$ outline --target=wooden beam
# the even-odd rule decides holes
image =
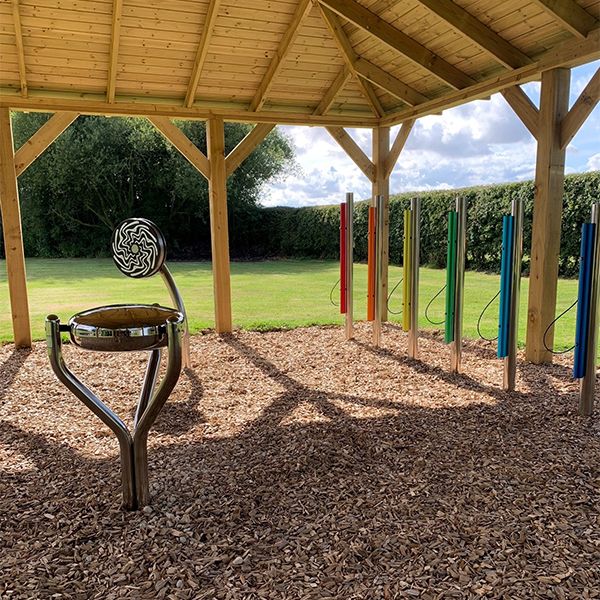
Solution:
[[[0,202],[8,285],[10,299],[14,339],[16,347],[31,347],[31,336],[24,253],[17,179],[15,169],[12,131],[10,113],[9,108],[0,108]]]
[[[373,128],[372,139],[372,149],[373,163],[375,171],[375,176],[372,181],[372,196],[382,195],[384,198],[384,212],[382,238],[383,237],[381,263],[381,282],[382,290],[380,308],[380,313],[383,321],[387,321],[388,313],[387,303],[388,295],[389,237],[389,178],[386,174],[386,166],[389,156],[390,127],[377,127]]]
[[[600,67],[588,83],[561,123],[560,148],[565,149],[594,109],[600,99]]]
[[[574,0],[533,0],[555,19],[559,22],[572,33],[578,37],[585,38],[591,30],[597,27],[598,23],[595,18],[584,9]]]
[[[247,134],[227,156],[225,160],[227,177],[229,177],[238,167],[253,151],[276,126],[272,124],[258,124]]]
[[[55,114],[43,125],[16,151],[14,159],[16,175],[21,175],[50,145],[56,139],[61,135],[78,116],[78,112],[63,112]]]
[[[367,156],[346,131],[341,127],[326,127],[327,130],[334,139],[367,177],[373,183],[375,176],[375,166]]]
[[[461,35],[468,38],[506,67],[511,68],[516,68],[524,66],[533,62],[530,58],[468,12],[450,0],[418,0],[421,4],[425,5],[428,9],[446,22]]]
[[[282,39],[252,100],[250,106],[250,111],[257,111],[261,109],[265,101],[270,88],[281,66],[286,55],[296,39],[301,24],[312,8],[312,0],[300,0],[291,22],[288,27]]]
[[[344,31],[341,23],[337,15],[332,11],[318,3],[318,5],[323,19],[329,29],[338,48],[346,64],[356,79],[363,94],[370,106],[374,114],[378,117],[382,117],[385,112],[374,89],[369,81],[364,80],[357,72],[355,66],[358,57]]]
[[[209,194],[213,282],[215,313],[215,328],[218,333],[232,332],[232,321],[228,231],[227,196],[224,131],[223,119],[217,116],[209,117],[207,125],[208,157],[210,163]]]
[[[192,70],[184,103],[184,106],[191,107],[194,103],[196,92],[208,51],[210,42],[218,12],[221,0],[210,0],[200,40]]]
[[[411,118],[417,118],[442,111],[462,104],[466,102],[487,97],[505,88],[539,79],[541,73],[558,67],[575,66],[596,60],[600,58],[600,27],[591,32],[585,40],[575,39],[570,39],[540,56],[531,65],[496,75],[462,90],[453,91],[415,107],[402,109],[390,113],[380,122],[384,125],[393,125]]]
[[[474,83],[473,79],[393,26],[354,0],[318,0],[324,5],[339,15],[373,36],[377,39],[403,55],[420,67],[435,75],[438,79],[456,89],[464,88]]]
[[[166,117],[149,116],[148,119],[157,129],[206,179],[210,179],[210,171],[209,160],[187,136],[174,124]]]
[[[348,66],[345,64],[338,74],[329,88],[315,109],[313,114],[321,115],[327,113],[334,101],[336,96],[343,88],[351,77],[352,74]]]
[[[15,36],[15,40],[17,57],[19,74],[21,95],[26,98],[28,94],[28,89],[23,39],[19,5],[19,0],[12,0],[12,11]]]
[[[109,53],[109,62],[107,88],[106,96],[109,103],[114,103],[116,92],[116,82],[120,36],[121,19],[122,13],[123,0],[113,0],[112,20],[111,31],[111,37]]]
[[[389,178],[412,130],[416,120],[408,120],[402,124],[397,134],[392,147],[389,152],[383,168],[383,174],[386,179]]]
[[[537,364],[552,361],[552,353],[545,349],[544,333],[555,316],[564,183],[565,150],[560,148],[560,124],[568,109],[570,74],[570,69],[557,69],[543,73],[542,79],[537,157],[536,162],[535,189],[533,221],[526,346],[526,359]],[[552,347],[554,330],[550,330],[547,339],[548,346]]]
[[[362,58],[358,58],[354,63],[355,71],[362,77],[373,83],[407,104],[413,106],[428,101],[428,98],[413,88],[405,84],[382,69]]]
[[[537,139],[539,123],[539,110],[521,88],[519,85],[501,90],[502,95],[510,106],[533,136]]]

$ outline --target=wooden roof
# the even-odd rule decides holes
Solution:
[[[0,105],[33,110],[74,110],[82,113],[159,115],[188,118],[206,118],[211,111],[228,119],[258,122],[368,126],[397,123],[482,97],[509,86],[539,78],[541,72],[559,66],[572,66],[600,58],[600,0],[80,0],[0,0]]]

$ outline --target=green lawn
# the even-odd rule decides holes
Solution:
[[[282,260],[274,261],[232,263],[233,316],[235,325],[245,328],[265,328],[290,327],[313,324],[342,324],[337,308],[330,304],[329,293],[338,276],[338,264],[332,261]],[[127,302],[158,302],[169,304],[168,295],[160,277],[143,280],[133,280],[121,275],[110,259],[28,259],[27,264],[33,334],[35,339],[42,339],[44,317],[49,313],[56,313],[64,320],[79,310],[105,304]],[[187,305],[192,332],[213,326],[213,304],[210,262],[186,262],[169,264]],[[476,322],[481,310],[498,289],[500,277],[479,273],[466,273],[464,330],[467,337],[476,337]],[[445,271],[421,268],[420,302],[421,324],[423,328],[433,328],[424,318],[423,311],[429,299],[445,282]],[[11,340],[11,326],[5,264],[0,260],[0,341]],[[366,265],[358,263],[355,267],[355,318],[364,320],[366,308]],[[575,309],[560,322],[556,332],[556,349],[562,349],[573,345],[575,323]],[[560,280],[558,288],[558,311],[563,311],[576,297],[578,283],[574,280]],[[497,326],[497,300],[487,313],[482,330],[486,336],[494,337]],[[528,279],[522,280],[520,343],[524,343]],[[432,316],[441,321],[444,309],[443,293],[432,307]],[[390,267],[390,288],[401,275],[401,268]],[[391,310],[398,310],[401,296],[395,293],[390,302]],[[391,321],[400,321],[400,316],[391,315]]]

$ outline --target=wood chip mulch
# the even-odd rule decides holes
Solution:
[[[569,356],[549,366],[520,365],[517,393],[501,391],[502,367],[489,344],[466,342],[463,375],[449,374],[449,351],[435,334],[421,339],[421,362],[406,359],[406,335],[391,325],[385,328],[382,349],[371,348],[369,326],[358,325],[356,341],[345,343],[340,328],[309,328],[270,333],[242,332],[220,337],[212,333],[192,337],[193,366],[183,376],[150,436],[149,464],[153,505],[137,513],[121,512],[118,445],[111,433],[53,377],[42,342],[31,352],[17,351],[10,345],[0,348],[0,598],[148,599],[477,598],[600,598],[600,418],[577,416],[577,384],[571,380]],[[87,353],[66,345],[66,363],[121,415],[130,420],[145,366],[144,354],[110,355]]]

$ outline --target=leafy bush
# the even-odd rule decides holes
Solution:
[[[410,198],[418,196],[421,200],[421,264],[444,268],[446,259],[446,229],[447,213],[453,206],[457,195],[466,196],[468,205],[467,222],[467,269],[498,272],[500,264],[502,223],[502,215],[509,213],[512,198],[522,198],[524,202],[524,269],[528,270],[531,247],[531,231],[534,190],[533,181],[453,190],[401,194],[390,197],[390,262],[401,265],[403,246],[403,210],[409,206]],[[270,208],[264,209],[265,218],[269,219],[271,235],[268,253],[275,256],[334,259],[338,257],[339,208],[334,206],[292,209]],[[600,201],[600,172],[566,176],[559,267],[561,276],[576,276],[578,269],[581,224],[589,219],[591,204]],[[368,202],[360,202],[355,204],[354,225],[355,257],[357,261],[365,261],[367,256]]]

